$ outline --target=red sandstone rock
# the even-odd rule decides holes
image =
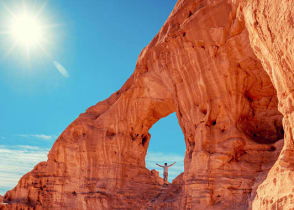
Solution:
[[[23,177],[14,189],[6,193],[4,200],[8,205],[2,205],[1,209],[31,208],[42,209],[238,209],[265,209],[273,206],[270,200],[282,199],[284,205],[291,206],[291,198],[283,199],[284,194],[292,196],[292,181],[286,179],[287,174],[292,174],[292,112],[292,56],[292,30],[284,30],[282,34],[280,29],[286,27],[286,19],[273,16],[275,12],[287,11],[283,17],[291,17],[290,10],[292,5],[282,4],[275,0],[273,5],[268,1],[249,1],[205,0],[199,1],[179,0],[170,16],[158,34],[139,56],[135,71],[122,88],[106,100],[95,105],[79,116],[58,138],[48,156],[48,161],[40,163],[30,172]],[[148,131],[155,122],[175,111],[186,141],[185,170],[172,184],[162,186],[162,180],[157,173],[145,169],[145,158],[150,138]],[[282,115],[278,110],[278,98],[280,111],[285,115],[286,140],[282,155],[275,164],[283,144],[283,136]],[[276,177],[276,181],[270,182],[272,177]],[[267,178],[268,171],[274,165]],[[286,34],[289,39],[282,39]],[[280,187],[274,189],[275,183]],[[276,24],[277,17],[280,22]]]
[[[294,6],[293,1],[263,0],[253,0],[248,4],[244,3],[243,7],[243,11],[250,37],[251,44],[255,53],[261,61],[264,68],[267,71],[276,90],[279,102],[279,110],[284,115],[283,124],[285,131],[285,143],[278,160],[270,171],[265,181],[258,187],[257,194],[252,205],[254,209],[294,209],[294,151],[293,135],[294,121],[294,110],[293,106],[294,96],[293,90],[294,86],[294,61],[293,57],[294,49],[294,34],[293,25],[294,15],[293,10]]]

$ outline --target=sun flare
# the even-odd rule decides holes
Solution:
[[[27,12],[23,12],[23,13],[17,15],[13,17],[9,27],[9,32],[13,40],[19,45],[29,49],[41,45],[44,40],[44,31],[43,29],[44,27],[42,23],[39,18]]]
[[[57,25],[52,23],[49,17],[45,14],[48,14],[48,9],[46,9],[46,1],[35,2],[24,1],[20,4],[12,4],[4,5],[4,14],[1,15],[5,21],[0,34],[6,37],[8,47],[7,52],[5,56],[13,52],[25,54],[27,58],[33,57],[31,55],[44,54],[47,56],[50,54],[48,48],[52,48],[54,43],[52,31]]]
[[[18,63],[30,70],[31,70],[34,65],[42,65],[50,61],[60,74],[64,77],[68,78],[70,75],[67,70],[56,58],[58,52],[61,47],[60,42],[61,40],[60,35],[64,34],[64,24],[59,22],[61,20],[56,18],[56,14],[51,12],[47,6],[49,1],[47,0],[5,0],[8,2],[0,4],[0,24],[0,53],[2,50],[3,54],[0,58],[6,59],[7,58],[16,59],[16,64]]]

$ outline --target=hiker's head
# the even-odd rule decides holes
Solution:
[[[165,167],[167,164],[168,163],[164,163]]]

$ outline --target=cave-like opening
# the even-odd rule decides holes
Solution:
[[[151,137],[147,153],[145,160],[147,168],[151,170],[156,169],[159,173],[162,178],[163,176],[163,172],[162,168],[158,167],[156,163],[163,165],[165,162],[170,164],[176,161],[176,164],[169,168],[169,174],[168,178],[169,182],[170,182],[184,171],[184,160],[186,148],[184,137],[183,133],[180,127],[175,112],[166,117],[161,119],[155,124],[152,127],[149,131],[151,135]]]

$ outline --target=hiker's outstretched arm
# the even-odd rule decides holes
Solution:
[[[169,167],[173,166],[176,162],[172,163],[172,164],[167,167]]]
[[[160,166],[158,167],[164,167],[160,165],[156,163],[156,165]]]

